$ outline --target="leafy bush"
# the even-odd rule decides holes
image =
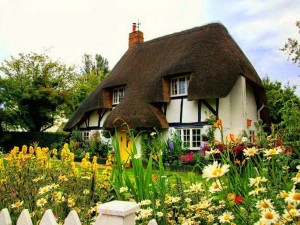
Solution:
[[[55,132],[57,133],[47,132],[44,133],[40,132],[0,132],[0,147],[2,147],[6,153],[7,152],[8,152],[16,146],[20,148],[24,145],[31,145],[35,142],[37,141],[40,145],[41,146],[47,146],[52,147],[53,145],[53,148],[62,147],[64,143],[68,142],[69,134],[70,133],[64,132]]]

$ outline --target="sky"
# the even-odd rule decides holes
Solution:
[[[128,48],[128,35],[132,30],[132,22],[141,22],[140,29],[144,34],[144,41],[218,21],[223,24],[244,52],[261,77],[269,76],[272,81],[278,80],[284,84],[300,85],[300,67],[290,61],[285,53],[280,51],[289,37],[299,39],[300,35],[295,23],[300,20],[300,0],[153,0],[149,1],[143,0],[15,0],[0,0],[0,62],[13,56],[17,57],[18,53],[42,52],[47,51],[51,58],[62,62],[68,65],[74,65],[78,67],[82,65],[82,55],[87,54],[100,54],[108,60],[110,69],[112,69]],[[296,91],[300,97],[300,86]]]

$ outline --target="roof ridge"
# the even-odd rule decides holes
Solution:
[[[173,37],[174,37],[191,33],[197,31],[211,28],[216,27],[221,27],[225,29],[228,32],[226,27],[220,22],[212,22],[214,23],[209,23],[204,25],[195,27],[190,29],[177,32],[160,37],[152,39],[148,41],[146,41],[142,43],[139,44],[142,45],[149,43],[155,42],[161,40],[167,39]],[[138,45],[137,45],[135,46],[140,46]]]

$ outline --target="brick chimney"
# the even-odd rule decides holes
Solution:
[[[137,27],[136,23],[133,23],[132,28],[132,33],[129,34],[129,48],[130,48],[138,44],[143,42],[144,41],[143,32],[139,31],[139,27]]]

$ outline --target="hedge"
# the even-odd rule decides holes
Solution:
[[[67,132],[44,132],[46,133],[38,132],[0,132],[0,147],[4,152],[5,153],[9,152],[14,146],[17,146],[22,147],[22,145],[33,145],[36,140],[38,142],[40,147],[59,148],[61,148],[65,142],[68,142],[69,138],[69,133]]]

